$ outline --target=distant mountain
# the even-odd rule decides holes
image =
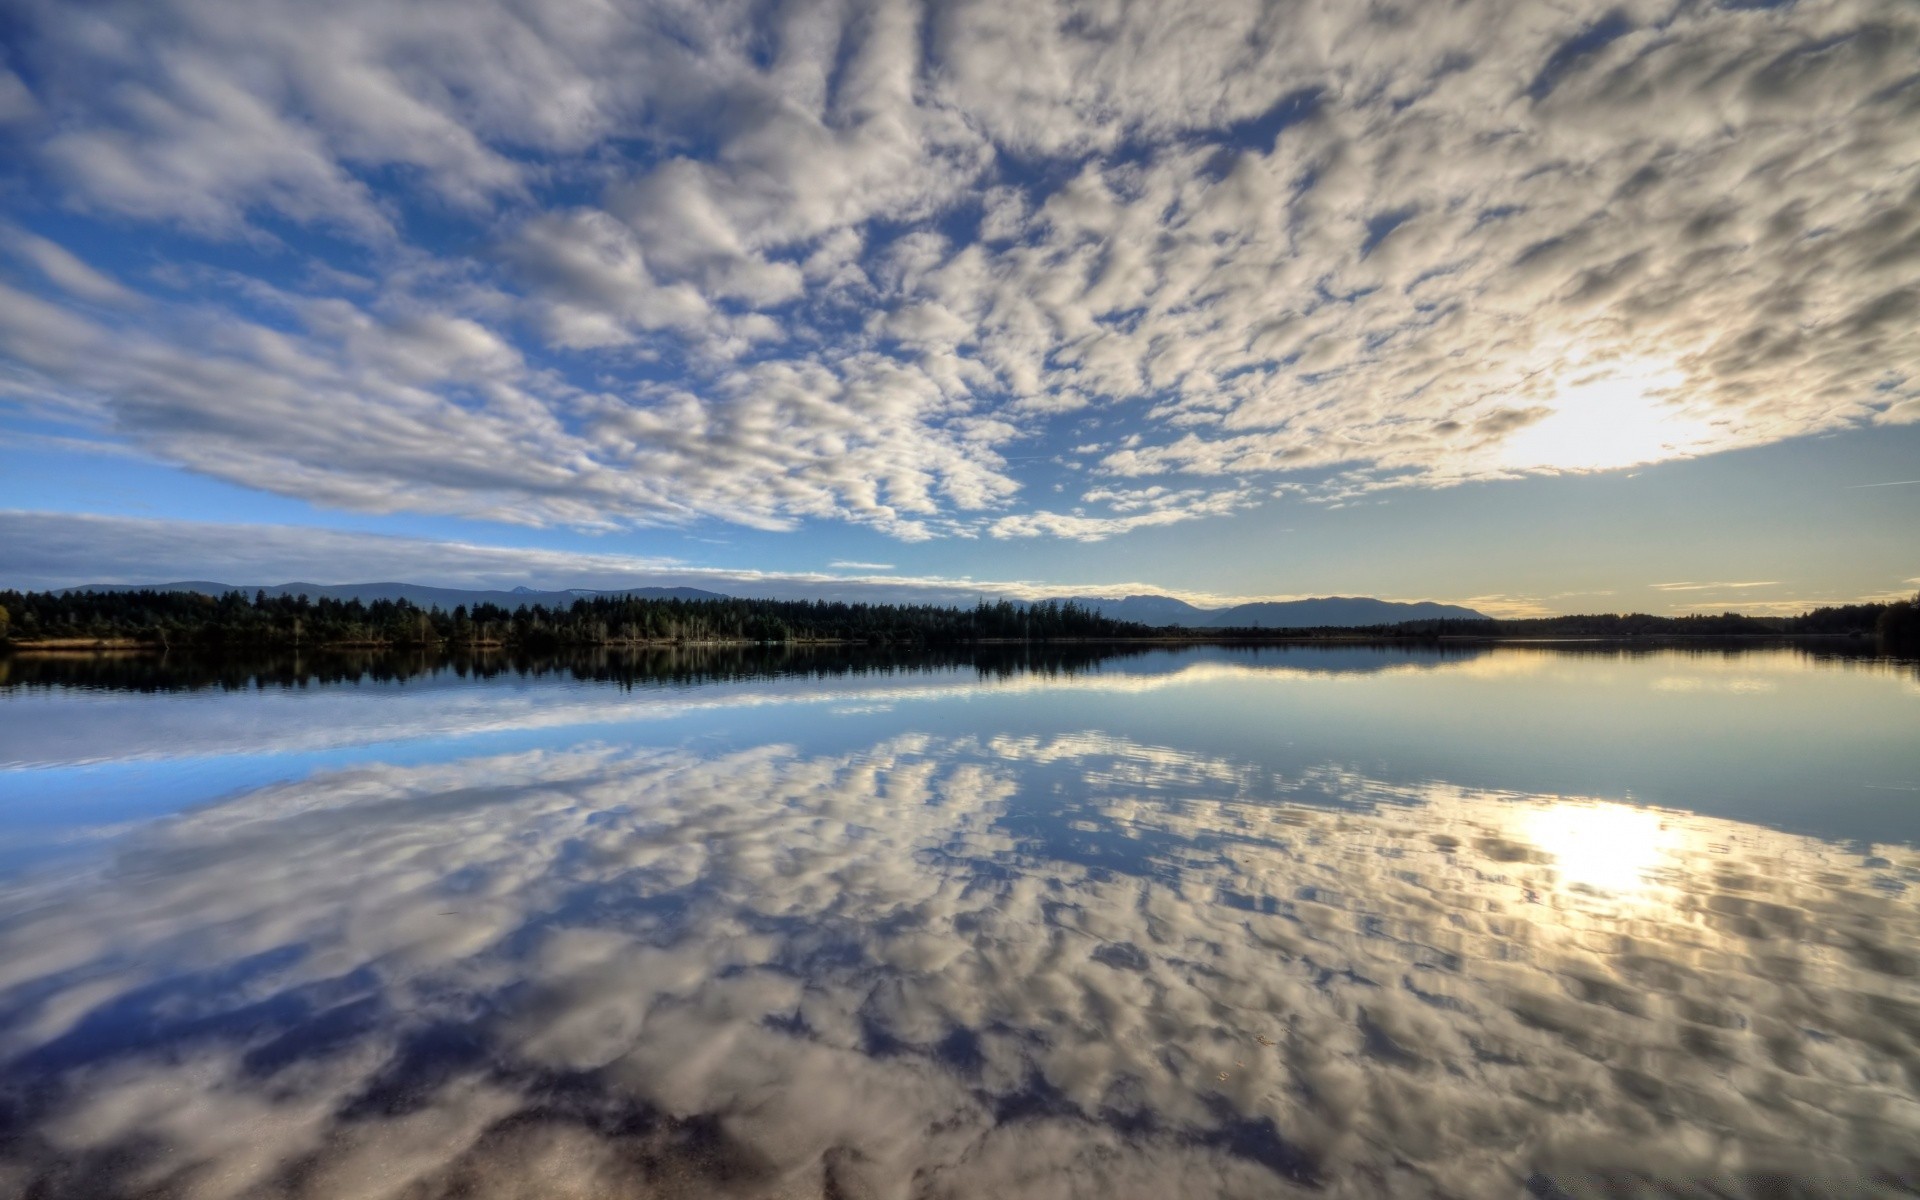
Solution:
[[[1465,607],[1431,602],[1395,602],[1366,597],[1333,597],[1281,602],[1260,602],[1219,609],[1204,609],[1167,596],[1133,595],[1119,598],[1075,597],[1075,602],[1111,618],[1138,621],[1155,625],[1178,625],[1197,628],[1299,628],[1371,626],[1422,620],[1486,620],[1486,615]]]
[[[1087,597],[1074,597],[1073,602],[1085,608],[1092,609],[1111,619],[1130,621],[1156,626],[1180,625],[1203,626],[1209,611],[1172,597],[1153,595],[1130,595],[1116,599]]]
[[[1209,615],[1206,624],[1211,627],[1301,628],[1366,626],[1424,620],[1487,620],[1486,615],[1466,607],[1429,602],[1391,602],[1368,597],[1330,597],[1286,602],[1253,603],[1220,610]]]
[[[187,591],[216,597],[236,590],[249,596],[261,591],[272,597],[291,595],[367,602],[404,599],[421,607],[450,611],[456,607],[490,603],[510,609],[523,605],[567,608],[577,599],[595,596],[632,596],[645,599],[727,600],[724,594],[688,587],[655,587],[603,590],[577,589],[542,591],[521,586],[508,590],[478,590],[443,588],[395,582],[325,585],[297,581],[278,585],[236,585],[205,581],[181,581],[168,583],[128,585],[114,584],[90,585],[60,590],[67,592]]]

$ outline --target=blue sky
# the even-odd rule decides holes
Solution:
[[[1920,588],[1920,75],[1920,18],[1897,4],[1530,6],[831,4],[152,2],[17,5],[0,42],[0,583],[27,586],[188,578],[615,586],[673,580],[749,594],[971,595],[1162,590],[1202,601],[1340,593],[1473,602],[1489,612],[1796,608]]]

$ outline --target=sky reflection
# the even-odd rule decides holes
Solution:
[[[1617,1194],[1624,1187],[1862,1196],[1920,1181],[1920,851],[1901,839],[1851,845],[1597,792],[1519,790],[1371,766],[1358,739],[1344,758],[1217,752],[1154,715],[1159,692],[1063,693],[1039,689],[1031,704],[972,693],[850,716],[822,703],[785,711],[783,740],[750,720],[762,707],[698,708],[671,719],[549,728],[534,747],[460,738],[415,761],[330,764],[126,830],[103,852],[0,893],[0,1192],[82,1197],[671,1196]],[[1231,672],[1193,685],[1215,717],[1245,706]],[[1311,742],[1286,708],[1267,712],[1270,743]],[[1661,660],[1626,672],[1636,687],[1686,666]]]
[[[836,751],[912,730],[987,738],[1105,731],[1291,779],[1334,763],[1402,784],[1434,779],[1521,793],[1590,795],[1694,811],[1838,839],[1920,841],[1919,677],[1912,663],[1810,656],[1798,651],[1597,653],[1522,647],[1439,652],[1304,647],[1239,650],[1216,648],[1087,661],[1055,673],[958,663],[835,674],[770,672],[630,684],[603,671],[472,679],[443,670],[404,679],[151,693],[100,687],[0,686],[0,788],[15,798],[0,811],[0,870],[61,838],[83,837],[232,793],[364,762],[448,762],[488,753],[569,747],[590,739],[745,746],[777,741]]]

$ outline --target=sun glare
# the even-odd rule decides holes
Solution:
[[[1658,813],[1625,805],[1562,802],[1525,813],[1519,830],[1534,846],[1550,855],[1563,885],[1579,885],[1610,893],[1630,892],[1643,887],[1647,875],[1671,849],[1675,835],[1665,827]]]
[[[1670,403],[1684,381],[1683,373],[1671,365],[1646,362],[1612,362],[1570,374],[1545,403],[1552,413],[1512,434],[1497,451],[1502,465],[1520,469],[1601,470],[1663,460],[1692,452],[1709,440],[1711,430],[1707,423]]]

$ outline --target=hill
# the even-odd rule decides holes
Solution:
[[[1108,618],[1136,622],[1153,626],[1202,626],[1211,611],[1171,597],[1156,595],[1130,595],[1118,598],[1074,597],[1070,602],[1097,612]]]
[[[1411,621],[1438,620],[1487,620],[1486,615],[1466,607],[1430,602],[1395,602],[1366,597],[1334,597],[1278,602],[1259,602],[1218,609],[1201,608],[1171,597],[1151,595],[1134,595],[1119,598],[1075,597],[1073,602],[1110,618],[1159,625],[1177,625],[1194,628],[1280,628],[1293,629],[1385,626]]]

